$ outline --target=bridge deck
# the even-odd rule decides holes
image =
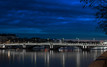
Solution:
[[[11,46],[20,45],[58,45],[61,46],[59,45],[64,46],[107,46],[107,44],[94,44],[82,43],[11,43],[9,44],[0,44],[1,45]]]

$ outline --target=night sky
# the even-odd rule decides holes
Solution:
[[[94,39],[92,38],[99,39],[107,39],[107,37],[104,32],[101,31],[98,27],[98,25],[96,21],[95,14],[97,10],[92,9],[87,7],[85,8],[83,8],[83,4],[78,0],[0,0],[0,33],[11,33],[22,34],[22,36],[28,36],[29,34],[29,37],[32,36],[40,37],[45,38],[60,38],[71,39],[75,39],[76,37],[82,39]]]

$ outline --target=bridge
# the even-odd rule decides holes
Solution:
[[[103,44],[99,43],[100,44],[93,43],[95,44],[85,43],[54,43],[51,42],[47,43],[14,43],[4,44],[0,44],[0,48],[2,49],[11,48],[15,48],[13,47],[17,48],[30,49],[35,48],[33,47],[40,46],[38,47],[43,46],[45,47],[43,48],[55,49],[59,49],[61,47],[78,47],[83,50],[89,50],[94,47],[107,47],[107,44]]]

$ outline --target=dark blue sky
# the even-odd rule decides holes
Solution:
[[[81,39],[94,39],[92,38],[101,39],[107,39],[105,33],[96,28],[98,27],[95,16],[96,10],[89,8],[82,8],[83,5],[81,4],[79,0],[0,0],[0,32],[3,33],[18,33],[31,34],[35,34],[35,36],[37,36],[49,38],[58,38],[75,39],[77,37]]]

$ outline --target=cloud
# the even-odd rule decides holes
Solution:
[[[47,33],[42,31],[41,29],[35,28],[13,28],[7,29],[3,28],[1,29],[0,30],[2,33],[13,33],[22,34],[20,33],[29,34],[47,34]]]
[[[97,23],[95,23],[96,20],[94,15],[96,12],[97,11],[89,8],[82,8],[82,4],[78,1],[80,0],[0,0],[0,31],[3,32],[10,32],[8,31],[15,33],[21,32],[22,33],[32,33],[37,32],[45,34],[53,33],[60,34],[75,34],[81,32],[81,34],[85,33],[86,34],[90,32],[97,31],[95,31],[95,26],[96,28]]]

